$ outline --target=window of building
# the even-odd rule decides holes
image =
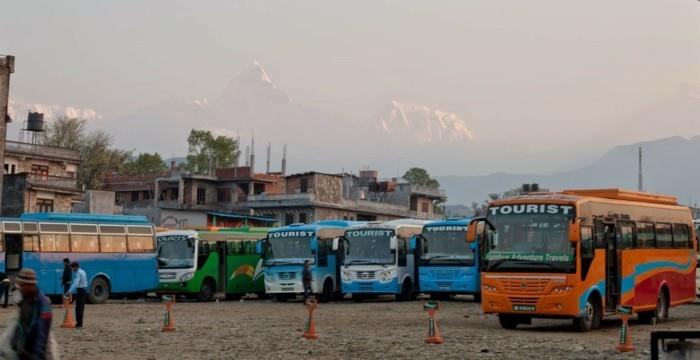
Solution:
[[[151,198],[151,192],[149,191],[143,191],[143,200],[150,200]]]
[[[307,214],[305,213],[300,213],[299,216],[299,223],[306,223],[307,221]]]
[[[131,194],[131,200],[132,202],[139,201],[139,192],[137,191],[132,191]]]
[[[196,197],[196,204],[199,205],[204,205],[206,202],[206,189],[201,187],[199,187],[197,188]]]
[[[70,252],[70,240],[68,234],[52,234],[42,233],[40,237],[41,252]]]
[[[673,235],[674,247],[679,248],[692,248],[692,243],[688,226],[685,224],[673,224]]]
[[[659,248],[669,248],[673,247],[673,236],[671,224],[666,224],[656,223],[656,246]]]
[[[229,189],[217,189],[217,201],[221,203],[227,203],[231,201],[231,190]]]
[[[655,244],[654,225],[651,223],[639,222],[641,223],[637,223],[637,248],[654,248]]]
[[[308,178],[303,178],[301,179],[300,180],[300,193],[307,193],[309,189],[308,188],[309,184],[308,183]]]
[[[425,202],[422,202],[421,205],[421,212],[426,213],[430,212],[429,211],[429,203]]]
[[[290,225],[294,223],[294,214],[292,213],[286,213],[285,216],[285,225]]]
[[[37,175],[48,176],[49,174],[49,167],[45,165],[41,165],[33,164],[31,166],[31,173]]]
[[[16,166],[15,164],[11,164],[10,167],[10,174],[15,174],[16,172]]]
[[[66,177],[73,179],[77,178],[76,177],[76,173],[74,172],[69,171],[67,172],[66,173]]]
[[[36,210],[39,212],[53,212],[54,208],[54,201],[51,199],[42,199],[40,198],[36,200]]]

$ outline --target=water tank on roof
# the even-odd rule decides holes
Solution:
[[[26,130],[30,131],[41,132],[43,131],[44,123],[44,114],[36,112],[29,112],[27,119],[27,128]]]

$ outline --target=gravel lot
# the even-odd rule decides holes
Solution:
[[[654,329],[700,329],[700,305],[694,304],[672,309],[670,321],[653,327],[632,322],[632,334],[637,351],[631,354],[617,354],[614,349],[620,321],[605,320],[602,329],[587,333],[575,333],[568,320],[535,320],[531,326],[522,326],[512,331],[501,330],[496,317],[482,315],[479,304],[466,300],[443,302],[439,317],[439,325],[445,340],[443,345],[426,345],[427,319],[420,301],[407,302],[379,301],[360,303],[345,302],[318,305],[316,326],[321,339],[313,341],[300,338],[307,313],[300,302],[280,303],[269,300],[226,301],[206,303],[183,302],[175,304],[176,333],[161,333],[164,305],[156,301],[112,301],[107,304],[87,306],[85,328],[81,330],[59,328],[64,313],[58,306],[54,312],[54,332],[64,359],[302,359],[317,358],[328,359],[435,358],[474,359],[535,358],[540,359],[649,358],[649,334]],[[0,309],[0,323],[4,327],[14,309]]]

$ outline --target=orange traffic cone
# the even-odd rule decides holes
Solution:
[[[164,326],[162,330],[164,332],[171,332],[175,331],[175,319],[173,315],[173,306],[175,302],[175,296],[163,296],[163,300],[165,300],[166,309],[164,321]]]
[[[439,302],[428,301],[424,303],[424,310],[428,310],[429,320],[428,336],[424,341],[429,344],[442,344],[444,341],[440,333],[436,318],[437,316],[437,312],[439,309]]]
[[[620,330],[619,342],[616,346],[616,349],[620,352],[627,352],[634,351],[634,347],[631,340],[631,336],[629,330],[629,326],[628,321],[630,316],[632,312],[632,308],[629,306],[621,306],[617,308],[621,316],[622,322]]]
[[[316,332],[314,320],[313,315],[314,311],[317,306],[317,303],[315,299],[309,299],[306,304],[309,314],[308,320],[302,337],[313,340],[318,339],[318,335]]]
[[[76,322],[74,319],[70,304],[71,302],[71,297],[65,297],[64,295],[63,300],[63,305],[62,305],[65,310],[64,320],[62,324],[61,325],[62,328],[75,328],[76,326]]]

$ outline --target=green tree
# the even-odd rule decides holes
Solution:
[[[403,179],[407,181],[411,184],[422,186],[434,189],[438,189],[440,185],[438,181],[430,176],[428,172],[424,168],[413,167],[406,171],[404,175],[403,174]]]
[[[186,167],[189,171],[202,173],[207,171],[211,165],[216,168],[233,166],[240,154],[238,142],[234,138],[223,136],[213,136],[209,130],[198,130],[192,129],[188,137],[188,153]]]
[[[51,122],[47,123],[44,141],[45,145],[71,149],[75,150],[79,150],[82,141],[85,135],[85,129],[86,121],[80,119],[64,117],[60,117]]]
[[[158,175],[164,173],[167,169],[167,167],[159,153],[140,153],[137,157],[129,160],[124,167],[124,172],[128,175]]]
[[[112,145],[113,140],[106,132],[97,130],[82,137],[80,144],[79,151],[82,162],[79,167],[78,174],[78,185],[87,189],[96,189],[100,187],[103,174],[111,172],[123,172],[126,162],[131,156],[131,152],[113,148]]]

